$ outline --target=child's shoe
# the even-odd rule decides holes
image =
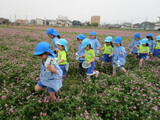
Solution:
[[[56,97],[54,96],[51,97],[50,95],[50,100],[51,102],[56,100]]]
[[[95,71],[95,73],[96,79],[99,75],[99,71]]]
[[[108,77],[111,77],[116,76],[116,73],[111,73],[113,74]]]
[[[127,77],[128,73],[126,69],[124,69],[123,72]]]

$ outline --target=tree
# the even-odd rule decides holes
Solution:
[[[98,25],[98,23],[91,23],[91,26],[97,27]]]

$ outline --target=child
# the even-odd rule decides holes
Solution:
[[[149,49],[150,47],[149,57],[152,58],[153,56],[154,46],[155,48],[156,43],[153,39],[153,37],[151,33],[150,33],[146,35],[147,40],[148,38]]]
[[[85,55],[80,56],[80,58],[83,57],[85,57],[85,61],[89,66],[90,64],[90,67],[85,69],[85,71],[87,75],[87,79],[90,80],[90,76],[95,75],[97,78],[99,74],[99,71],[94,70],[95,64],[94,59],[95,61],[95,53],[93,49],[92,50],[92,45],[89,39],[88,40],[87,38],[83,40],[82,43],[82,49],[85,49]]]
[[[35,52],[32,54],[37,56],[42,60],[41,63],[40,79],[35,87],[35,91],[39,91],[47,87],[48,87],[48,90],[50,95],[51,101],[54,101],[56,99],[55,94],[55,92],[59,90],[62,86],[62,80],[61,82],[62,76],[62,71],[59,66],[57,62],[54,62],[46,64],[47,59],[51,58],[53,62],[55,56],[54,52],[50,49],[50,45],[46,42],[41,42],[37,44],[35,51]]]
[[[96,32],[92,31],[91,33],[90,31],[90,39],[92,46],[92,47],[95,52],[95,53],[97,57],[99,52],[98,49],[99,51],[101,46],[96,36]]]
[[[63,72],[63,75],[62,80],[63,82],[66,77],[67,68],[66,68],[68,63],[67,62],[67,57],[68,47],[67,49],[68,42],[64,39],[59,39],[56,44],[57,44],[58,50],[58,63]]]
[[[144,61],[147,57],[147,56],[149,53],[149,49],[148,45],[149,47],[148,43],[148,39],[147,38],[143,38],[145,39],[142,39],[141,44],[139,47],[139,54],[140,60],[139,64],[141,67]]]
[[[85,40],[85,36],[83,34],[79,34],[77,37],[77,39],[79,43],[78,50],[77,54],[79,62],[79,68],[82,69],[83,69],[82,64],[83,63],[85,59],[84,58],[80,58],[78,57],[85,54],[85,50],[81,48],[82,46],[82,44],[81,44],[83,40],[84,38]]]
[[[157,42],[156,41],[156,46],[154,50],[154,56],[159,57],[160,57],[160,36],[159,34],[156,38]]]
[[[113,49],[112,38],[113,37],[110,36],[106,37],[104,47],[101,49],[104,50],[104,55],[102,59],[102,64],[103,66],[106,61],[110,63],[112,62],[112,58],[111,54],[113,53]]]
[[[126,61],[126,53],[125,48],[122,46],[121,41],[122,43],[122,38],[119,36],[117,36],[114,40],[114,44],[113,59],[113,72],[111,76],[115,76],[116,74],[116,67],[120,67],[120,70],[126,74],[127,72],[125,68],[124,69],[124,65]]]
[[[140,40],[141,36],[140,38],[140,33],[135,33],[133,39],[134,37],[134,41],[128,46],[131,48],[132,48],[130,52],[130,54],[136,58],[137,58],[138,52],[138,48],[140,44]]]
[[[58,49],[56,43],[60,38],[58,31],[55,30],[51,28],[49,28],[46,32],[46,33],[52,40],[53,46],[55,50],[54,51],[55,55],[57,53]]]

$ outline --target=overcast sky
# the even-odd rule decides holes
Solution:
[[[101,24],[106,23],[115,23],[130,22],[135,23],[139,22],[148,21],[154,22],[158,21],[158,16],[160,16],[160,0],[0,0],[0,17],[2,17],[10,19],[15,20],[15,15],[17,19],[27,19],[25,18],[31,19],[40,18],[45,19],[43,18],[50,19],[56,19],[59,15],[66,16],[71,20],[90,21],[91,17],[91,16],[96,15],[101,16]]]

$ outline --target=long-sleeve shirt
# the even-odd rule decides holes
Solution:
[[[101,46],[98,40],[97,39],[98,38],[93,39],[90,39],[93,49],[94,50],[96,55],[98,54],[97,50],[98,52],[97,47],[101,47]]]
[[[45,85],[45,86],[53,88],[56,92],[57,91],[62,87],[62,79],[61,81],[62,77],[62,71],[58,64],[59,63],[55,63],[53,64],[52,62],[52,64],[55,68],[57,72],[58,73],[52,73],[51,71],[47,70],[46,66],[45,68],[45,62],[47,61],[41,61],[40,68],[40,79],[43,85]]]
[[[116,47],[115,45],[113,55],[113,59],[114,63],[117,63],[118,59],[120,61],[120,65],[124,65],[126,61],[126,57],[127,55],[124,47],[122,46]],[[121,52],[123,54],[118,54]]]
[[[85,50],[83,49],[81,44],[79,44],[78,48],[78,53],[77,51],[78,55],[79,56],[84,55],[85,54]],[[79,58],[79,60],[85,60],[85,58]]]
[[[156,47],[156,42],[153,40],[149,40],[148,42],[150,50],[150,52],[153,52],[154,50],[155,45]]]
[[[54,37],[52,40],[53,46],[55,50],[58,50],[56,42],[60,39],[58,37]]]
[[[135,40],[127,47],[131,47],[131,52],[136,53],[137,53],[138,49],[133,45],[137,45],[138,48],[140,44],[140,40]]]

